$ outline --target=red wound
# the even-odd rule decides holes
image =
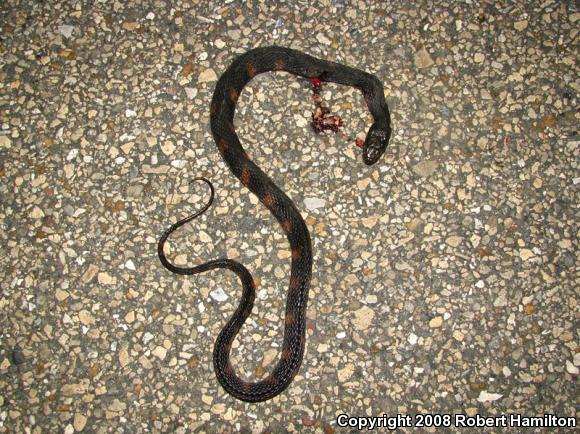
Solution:
[[[312,78],[310,78],[311,84],[315,87],[319,87],[321,85],[322,81],[320,78],[316,77]]]
[[[323,131],[330,131],[337,132],[343,124],[341,119],[337,116],[330,114],[330,109],[326,107],[320,93],[322,85],[322,81],[319,77],[310,78],[312,85],[313,99],[316,107],[311,119],[311,125],[315,132],[319,133]]]

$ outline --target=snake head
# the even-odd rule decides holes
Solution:
[[[385,151],[388,145],[391,132],[391,129],[389,125],[381,125],[374,123],[370,128],[367,134],[363,147],[363,160],[365,164],[370,165],[376,163]]]

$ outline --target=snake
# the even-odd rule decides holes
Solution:
[[[391,132],[390,116],[381,82],[376,76],[359,69],[317,58],[294,49],[276,46],[254,48],[236,57],[217,81],[210,107],[210,125],[212,135],[221,156],[231,171],[245,187],[251,191],[279,222],[289,242],[291,251],[291,264],[284,319],[283,340],[278,360],[271,372],[261,380],[253,382],[247,381],[238,376],[230,360],[230,354],[233,342],[252,310],[256,293],[256,284],[249,270],[239,262],[228,258],[216,259],[191,267],[183,267],[172,264],[165,255],[164,246],[170,234],[183,225],[204,213],[213,202],[215,192],[212,184],[207,178],[199,177],[191,181],[203,181],[210,188],[210,198],[201,210],[171,225],[161,236],[158,243],[158,256],[163,266],[173,273],[184,275],[191,275],[217,269],[228,269],[239,277],[242,287],[242,294],[237,308],[220,332],[214,344],[213,363],[216,377],[225,391],[240,400],[248,402],[259,402],[268,400],[282,393],[290,384],[299,370],[304,355],[306,332],[306,314],[312,271],[313,256],[310,236],[307,226],[295,204],[249,157],[242,145],[234,129],[234,115],[238,99],[244,87],[257,75],[272,71],[283,71],[318,82],[331,82],[360,89],[373,120],[362,147],[362,160],[367,166],[376,163],[387,148]]]

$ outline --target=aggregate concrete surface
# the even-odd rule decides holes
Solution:
[[[433,414],[557,416],[577,417],[580,355],[578,320],[578,25],[577,3],[570,1],[287,1],[57,1],[5,0],[0,8],[0,235],[3,254],[0,258],[0,432],[164,432],[325,433],[357,431],[337,424],[337,415],[364,416]],[[214,182],[218,196],[210,211],[172,236],[166,254],[181,266],[227,255],[247,265],[259,283],[256,305],[233,350],[232,362],[244,379],[264,378],[277,360],[291,255],[282,230],[262,205],[233,176],[220,157],[209,131],[209,105],[216,80],[236,56],[254,47],[277,44],[369,71],[381,79],[392,116],[393,133],[387,154],[374,166],[366,167],[354,142],[365,134],[371,120],[360,91],[326,83],[321,95],[345,123],[340,132],[316,135],[308,125],[314,104],[309,82],[286,72],[258,75],[242,92],[234,124],[250,156],[297,203],[311,231],[315,260],[308,312],[306,354],[300,371],[286,392],[270,401],[252,405],[234,399],[217,384],[212,365],[212,343],[237,305],[241,290],[237,278],[222,270],[194,276],[176,276],[161,266],[156,251],[158,237],[172,222],[196,211],[207,199],[207,190],[189,180],[202,174]],[[414,426],[401,431],[435,432]]]

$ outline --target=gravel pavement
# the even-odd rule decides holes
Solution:
[[[299,1],[275,2],[260,0],[215,2],[6,0],[0,8],[0,205],[0,433],[187,433],[313,433],[356,432],[354,424],[392,423],[403,432],[462,432],[462,425],[487,418],[498,426],[488,432],[516,432],[516,423],[569,424],[578,419],[580,355],[578,289],[579,154],[578,125],[578,8],[573,1]],[[313,242],[313,278],[308,311],[306,354],[298,374],[286,392],[266,403],[248,404],[230,397],[216,381],[212,363],[212,344],[241,297],[238,279],[223,270],[188,277],[174,275],[162,267],[157,256],[157,239],[172,222],[196,211],[207,199],[207,191],[192,177],[208,176],[217,188],[216,202],[209,212],[172,236],[166,252],[180,266],[226,256],[246,264],[259,283],[255,310],[233,347],[232,363],[245,379],[264,378],[279,357],[283,312],[289,278],[290,250],[281,228],[262,205],[234,177],[220,157],[209,130],[209,104],[218,77],[236,56],[254,47],[276,44],[370,71],[382,81],[394,129],[389,150],[377,165],[366,167],[355,144],[372,122],[360,91],[326,83],[320,94],[345,124],[338,133],[315,134],[308,124],[314,105],[309,81],[284,72],[258,75],[241,93],[234,126],[251,157],[294,201],[308,224]],[[539,427],[524,432],[546,432]]]

